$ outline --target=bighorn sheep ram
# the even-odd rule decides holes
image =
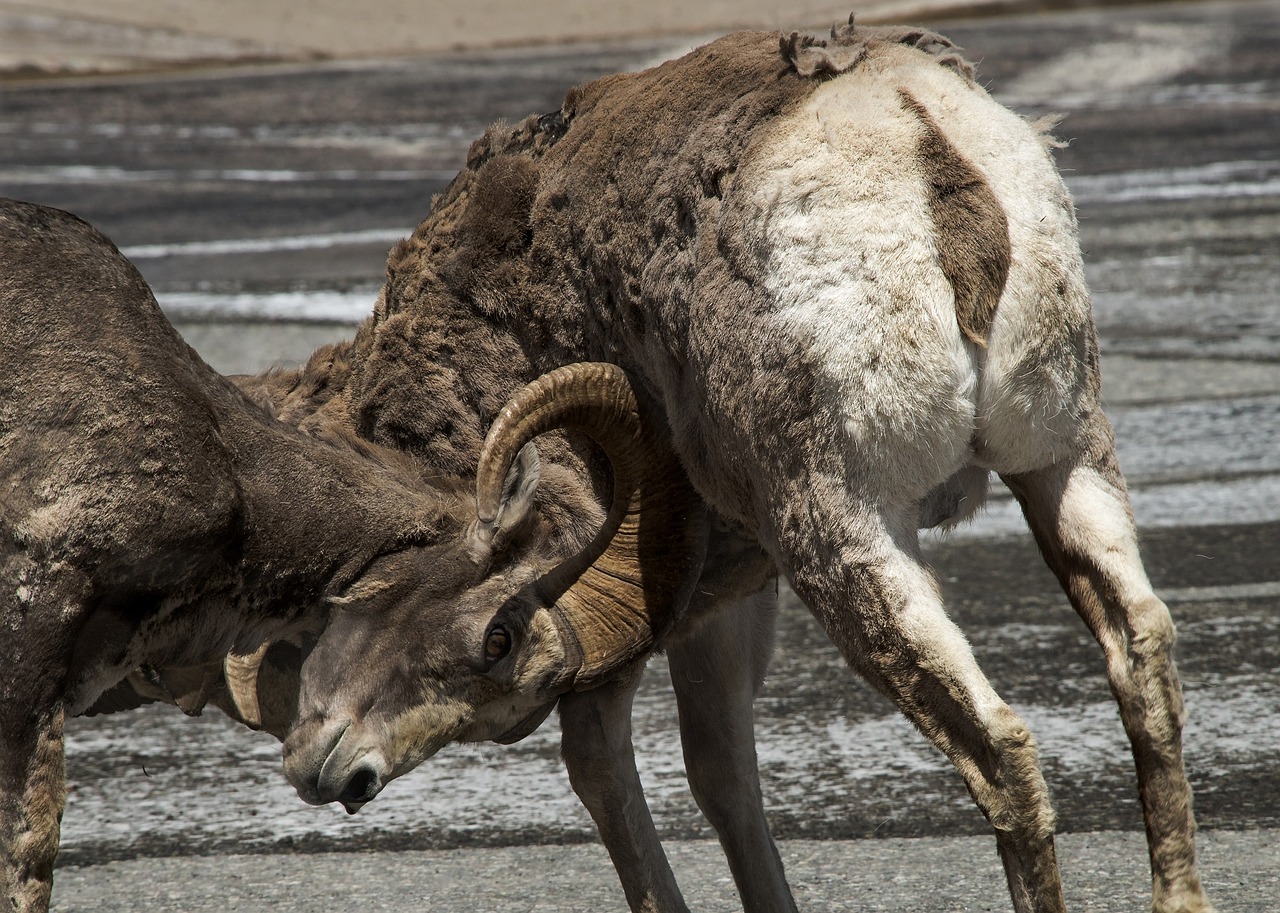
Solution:
[[[1184,708],[1172,654],[1175,627],[1144,573],[1110,427],[1100,408],[1098,352],[1070,197],[1053,165],[1048,136],[990,99],[946,40],[918,30],[855,29],[852,22],[822,40],[736,33],[645,72],[608,77],[570,92],[559,112],[488,131],[417,231],[392,251],[381,301],[351,344],[324,355],[275,388],[279,411],[304,427],[339,422],[455,476],[478,472],[473,523],[432,545],[438,566],[467,568],[405,599],[393,584],[350,593],[304,669],[298,721],[285,745],[286,773],[307,801],[359,804],[464,732],[523,724],[559,698],[568,718],[592,700],[604,743],[622,741],[632,669],[653,648],[675,646],[676,680],[706,678],[679,638],[746,597],[780,571],[853,666],[952,760],[993,828],[1017,911],[1063,910],[1052,815],[1031,732],[993,690],[946,612],[917,545],[917,527],[953,523],[979,508],[994,470],[1016,494],[1045,557],[1106,654],[1108,675],[1133,747],[1150,846],[1154,911],[1209,911],[1196,870],[1191,796],[1180,753]],[[526,446],[537,434],[587,428],[602,442],[615,472],[611,486],[587,450],[569,458],[560,436],[543,445],[543,465],[578,479],[578,496],[611,505],[600,535],[566,551],[564,479],[544,490]],[[722,728],[703,719],[685,745],[715,741],[723,771],[690,762],[695,791],[714,822],[733,822],[733,784],[754,781],[747,711]],[[602,828],[638,859],[661,859],[650,833],[634,820],[635,794],[567,749],[571,777]],[[748,909],[792,907],[767,834],[724,839]],[[663,865],[624,883],[634,909],[684,908]],[[399,557],[368,575],[395,581]]]
[[[71,214],[26,203],[0,199],[0,617],[0,910],[30,913],[47,909],[64,795],[61,725],[65,716],[112,712],[163,699],[193,714],[211,702],[236,719],[284,739],[296,712],[299,670],[305,650],[322,632],[328,608],[388,587],[413,600],[424,585],[460,588],[478,579],[471,561],[440,569],[421,547],[464,529],[475,508],[469,489],[448,479],[423,480],[423,465],[397,450],[378,447],[337,424],[312,427],[309,435],[274,418],[264,401],[278,377],[221,378],[187,347],[161,313],[143,279],[107,239]],[[559,529],[579,542],[604,518],[593,502],[578,502],[571,475],[561,473]],[[543,721],[543,714],[514,725],[477,725],[462,738],[515,740]],[[566,742],[591,746],[590,714],[582,725],[565,716]],[[629,761],[629,745],[603,747]],[[762,671],[768,652],[757,650],[754,667]],[[545,482],[557,490],[555,469],[549,468]]]

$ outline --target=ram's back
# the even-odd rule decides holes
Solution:
[[[238,501],[209,391],[212,372],[197,358],[163,316],[143,278],[103,235],[69,213],[25,203],[0,202],[0,514],[0,547],[4,554],[45,568],[92,567],[100,580],[111,582],[113,566],[122,592],[137,593],[192,571],[185,564],[208,552],[208,541],[232,524]]]
[[[467,164],[411,238],[392,251],[382,302],[351,352],[350,408],[363,434],[410,450],[447,472],[467,473],[488,424],[516,386],[562,364],[585,359],[613,361],[632,371],[666,407],[676,445],[699,487],[727,512],[740,514],[751,494],[732,490],[744,473],[725,461],[768,440],[784,451],[825,446],[832,454],[856,451],[864,465],[917,453],[918,488],[927,489],[975,453],[1002,467],[1031,459],[1096,400],[1091,327],[1071,204],[1052,161],[1049,136],[990,98],[946,39],[920,30],[844,28],[825,41],[753,32],[732,34],[647,71],[607,77],[570,92],[559,111],[488,131],[471,149]],[[1032,422],[1038,422],[1033,448],[1021,448]]]

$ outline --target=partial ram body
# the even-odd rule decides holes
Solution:
[[[201,361],[165,319],[141,276],[103,235],[67,212],[0,199],[0,674],[0,910],[40,913],[48,904],[64,796],[62,722],[68,716],[117,712],[151,701],[169,701],[194,715],[208,703],[283,740],[295,718],[301,660],[323,633],[329,609],[370,599],[424,606],[423,592],[483,591],[488,543],[474,539],[474,486],[442,476],[397,450],[377,447],[338,422],[312,426],[304,433],[274,417],[268,402],[286,380],[278,374],[224,379]],[[539,473],[531,447],[519,463],[565,510],[543,543],[550,556],[578,548],[604,521],[604,511],[579,491],[575,475],[552,466]],[[512,702],[477,714],[458,738],[513,741],[540,724],[552,707],[539,696],[511,720]],[[472,642],[484,634],[485,619],[446,609],[423,642],[424,653],[453,660],[461,651],[451,634]],[[597,716],[586,701],[563,714],[566,739],[586,753],[596,752]],[[630,745],[603,746],[612,767],[630,764]],[[757,649],[755,664],[733,668],[757,681],[768,655]],[[341,354],[324,348],[312,360],[341,364]],[[358,640],[332,647],[337,654],[364,649]],[[634,450],[652,464],[664,458],[641,445]],[[364,798],[356,791],[342,797],[353,810]]]
[[[420,484],[414,463],[348,435],[318,440],[280,422],[198,359],[166,321],[142,278],[105,237],[68,213],[3,199],[0,203],[0,910],[29,912],[47,907],[64,797],[62,723],[66,716],[119,709],[151,699],[170,700],[195,713],[208,701],[283,738],[295,713],[299,652],[283,646],[288,638],[312,639],[324,625],[325,601],[358,584],[371,562],[414,553],[424,527],[435,533],[445,495]],[[250,663],[248,657],[268,641],[280,640],[279,662]],[[271,684],[260,702],[254,690],[260,674]]]
[[[671,651],[695,793],[720,830],[747,909],[791,909],[791,899],[760,816],[748,711],[756,668],[708,648],[748,619],[728,613],[782,572],[851,663],[955,763],[994,830],[1017,911],[1063,909],[1050,806],[1030,731],[991,688],[947,614],[917,545],[917,526],[956,522],[981,505],[992,470],[1015,492],[1048,562],[1100,644],[1135,756],[1151,851],[1155,911],[1210,910],[1196,873],[1190,793],[1181,760],[1182,699],[1172,657],[1174,626],[1144,573],[1110,428],[1100,409],[1097,348],[1071,204],[1042,132],[992,101],[942,38],[918,31],[847,28],[826,41],[734,34],[645,73],[609,77],[570,93],[561,111],[489,132],[415,234],[392,252],[378,309],[352,343],[275,385],[279,413],[305,428],[339,424],[452,475],[478,473],[475,521],[451,546],[474,561],[480,583],[422,589],[412,604],[370,591],[334,612],[327,640],[304,669],[299,723],[286,744],[286,772],[307,801],[358,804],[484,719],[493,732],[534,719],[558,698],[566,719],[594,720],[594,742],[564,749],[572,780],[600,825],[635,910],[684,908],[638,799],[625,722],[637,662],[660,645]],[[611,511],[599,537],[569,531],[568,490]],[[543,438],[543,486],[526,442],[556,430],[590,429],[614,465],[614,480],[577,436]],[[701,680],[715,713],[686,713]]]

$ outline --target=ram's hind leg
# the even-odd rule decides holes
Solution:
[[[945,614],[936,583],[920,557],[916,540],[914,509],[895,517],[865,508],[867,501],[849,497],[840,479],[830,476],[805,479],[804,498],[780,499],[786,513],[778,518],[779,562],[786,569],[795,590],[815,614],[851,665],[894,703],[956,765],[978,805],[993,827],[1017,913],[1060,913],[1065,910],[1054,845],[1054,821],[1033,738],[1023,721],[999,698],[976,663],[967,641]]]
[[[1105,651],[1109,681],[1134,753],[1149,845],[1153,883],[1152,909],[1158,913],[1205,913],[1211,909],[1197,874],[1191,792],[1183,767],[1181,748],[1184,706],[1173,656],[1175,629],[1168,610],[1153,592],[1140,558],[1131,507],[1115,455],[1111,428],[1101,413],[1096,413],[1076,455],[1039,471],[1004,477],[1021,504],[1043,554],[1076,608]]]

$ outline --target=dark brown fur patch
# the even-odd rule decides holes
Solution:
[[[929,206],[935,230],[935,241],[942,268],[954,290],[957,321],[963,334],[975,344],[985,346],[998,303],[1007,279],[1011,257],[1007,218],[993,191],[982,176],[944,136],[926,109],[907,90],[898,90],[904,105],[919,117],[924,129],[918,155],[929,189]]]

